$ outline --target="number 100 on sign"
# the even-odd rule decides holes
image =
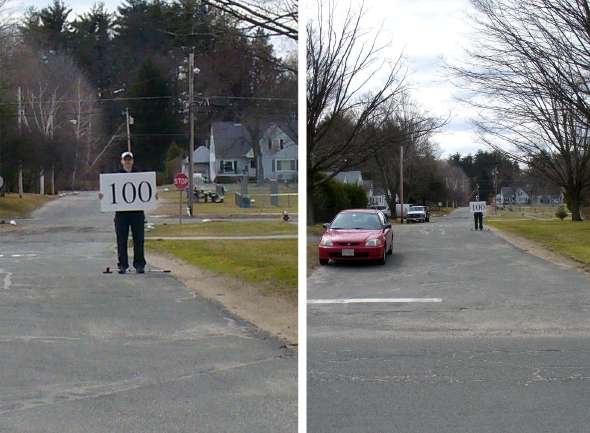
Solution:
[[[477,213],[475,212],[485,213],[486,211],[486,202],[484,201],[481,201],[477,202],[470,202],[470,209],[471,213]]]
[[[155,208],[156,204],[155,196],[156,192],[156,176],[155,172],[139,172],[135,173],[100,174],[100,190],[103,195],[101,202],[101,212],[121,211],[146,210]]]

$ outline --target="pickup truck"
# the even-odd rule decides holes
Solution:
[[[430,218],[430,212],[427,206],[410,206],[409,210],[405,218],[407,222],[429,222]]]

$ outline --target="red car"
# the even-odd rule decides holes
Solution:
[[[381,264],[385,264],[387,256],[393,252],[393,233],[391,227],[385,216],[380,210],[372,209],[353,209],[340,212],[330,224],[323,225],[326,229],[319,245],[319,261],[321,265],[326,265],[331,260],[336,261],[359,260],[372,260],[377,261]]]

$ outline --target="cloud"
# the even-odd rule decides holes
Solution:
[[[475,153],[479,150],[489,150],[485,144],[481,143],[477,134],[472,131],[458,130],[460,131],[447,131],[435,134],[433,137],[433,142],[437,144],[442,154],[442,157],[445,158],[453,154],[458,152],[462,154]]]

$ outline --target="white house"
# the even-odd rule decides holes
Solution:
[[[523,189],[519,187],[515,188],[509,187],[504,187],[500,189],[500,193],[496,195],[496,205],[501,206],[513,204],[520,204],[518,205],[530,204],[531,199],[528,193]]]

